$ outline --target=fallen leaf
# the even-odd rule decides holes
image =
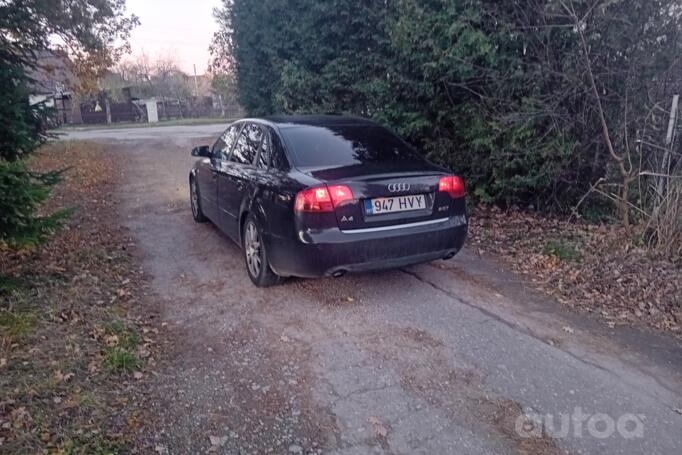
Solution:
[[[117,335],[111,335],[105,337],[105,343],[110,347],[118,345],[119,341],[119,339]]]
[[[387,437],[388,433],[388,430],[384,425],[378,418],[374,416],[370,416],[368,419],[369,423],[371,423],[373,427],[374,432],[379,436],[383,438]]]
[[[133,374],[134,379],[139,380],[141,380],[143,377],[143,373],[138,371],[135,371]]]
[[[226,443],[228,438],[225,436],[221,437],[215,436],[209,436],[209,439],[212,446],[217,447],[221,447]]]
[[[56,370],[54,374],[54,376],[57,382],[64,382],[68,381],[74,377],[73,373],[62,374],[61,370]]]

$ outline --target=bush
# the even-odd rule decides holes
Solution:
[[[234,70],[239,100],[249,114],[332,112],[370,117],[400,133],[432,160],[452,168],[466,179],[470,194],[479,201],[569,213],[595,183],[602,180],[621,210],[638,199],[628,192],[648,156],[659,155],[667,121],[667,107],[673,94],[680,92],[682,6],[675,0],[593,2],[589,0],[573,0],[568,13],[566,3],[558,0],[519,2],[479,0],[402,0],[394,2],[365,2],[334,0],[322,3],[312,0],[225,0],[216,14],[222,28],[212,46],[213,59]],[[595,200],[589,197],[581,206],[589,207]]]
[[[68,215],[68,211],[61,211],[45,216],[35,216],[36,212],[40,206],[49,196],[51,187],[59,181],[61,172],[53,172],[42,174],[34,173],[28,170],[26,164],[23,160],[11,161],[13,162],[0,161],[0,240],[10,244],[18,246],[35,245],[57,228],[62,220]]]

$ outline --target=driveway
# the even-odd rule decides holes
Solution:
[[[188,154],[191,146],[211,142],[224,129],[223,125],[93,130],[69,133],[68,139],[96,140],[109,144],[125,174],[118,194],[120,215],[144,251],[144,268],[149,274],[174,346],[150,389],[150,444],[158,453],[296,453],[377,454],[582,453],[682,453],[682,352],[679,342],[630,329],[610,329],[583,316],[574,315],[550,299],[531,290],[522,279],[505,271],[495,260],[465,249],[456,259],[384,272],[317,280],[290,279],[278,287],[257,290],[248,279],[239,248],[209,224],[194,224],[189,211],[187,177],[193,158]]]

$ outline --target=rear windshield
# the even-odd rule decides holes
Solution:
[[[281,131],[289,147],[296,166],[300,168],[326,168],[348,166],[370,162],[380,162],[400,160],[422,161],[407,144],[386,129],[378,126],[356,125],[335,125],[333,126],[311,126],[284,128]]]

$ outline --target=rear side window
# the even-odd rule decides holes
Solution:
[[[248,123],[243,128],[237,140],[231,156],[231,161],[243,164],[252,164],[260,146],[263,136],[263,130],[257,125],[252,123]]]
[[[271,142],[271,166],[274,168],[285,171],[289,169],[289,164],[285,155],[284,149],[280,139],[278,135],[272,131],[270,132]]]
[[[300,168],[326,168],[348,166],[370,162],[382,162],[400,160],[422,161],[405,142],[383,127],[370,125],[335,125],[331,126],[307,126],[284,128],[281,131],[293,156],[294,164]]]

